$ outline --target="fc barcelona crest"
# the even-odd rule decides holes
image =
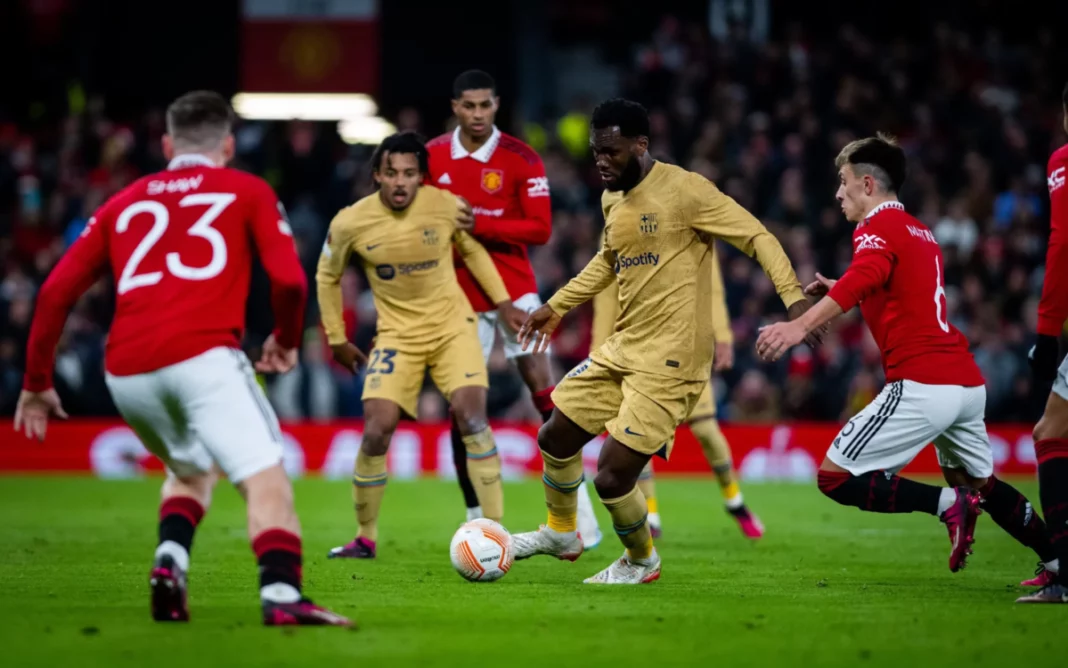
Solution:
[[[482,169],[481,185],[484,191],[492,194],[496,193],[502,189],[503,183],[503,171],[496,169]]]
[[[655,213],[643,213],[640,217],[640,222],[639,229],[644,234],[653,234],[657,232],[658,227],[657,214]]]

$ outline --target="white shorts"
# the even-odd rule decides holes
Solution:
[[[106,381],[118,410],[148,450],[161,459],[172,475],[182,478],[210,472],[215,464],[235,484],[282,461],[283,439],[277,418],[256,379],[248,359],[242,351],[228,348],[214,348],[195,357],[152,372],[128,376],[106,375]]]
[[[936,447],[939,463],[943,468],[963,468],[971,477],[984,478],[993,474],[993,456],[984,421],[986,396],[985,386],[967,387],[948,385],[931,385],[905,380],[888,383],[876,398],[846,424],[835,439],[827,455],[833,463],[855,475],[881,470],[896,473],[906,466],[927,445],[933,443]]]
[[[529,350],[524,351],[517,339],[517,334],[498,322],[498,315],[496,311],[489,311],[478,314],[478,333],[485,360],[489,360],[498,330],[502,337],[506,359],[511,360],[515,358],[532,354]],[[543,303],[537,293],[528,293],[515,300],[514,305],[521,310],[529,313],[541,307]],[[550,354],[551,350],[546,350],[546,354]]]
[[[1068,357],[1066,357],[1060,365],[1052,387],[1052,392],[1064,399],[1068,402]]]

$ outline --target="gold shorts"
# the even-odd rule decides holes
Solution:
[[[394,340],[378,338],[370,354],[362,395],[362,399],[385,399],[397,404],[404,412],[413,417],[417,416],[418,400],[428,368],[432,380],[447,400],[451,400],[452,393],[462,387],[472,386],[488,388],[488,375],[476,326],[473,322],[463,330],[426,345],[416,347]]]
[[[705,385],[696,405],[686,420],[688,422],[715,417],[717,413],[717,409],[711,379]]]
[[[673,446],[676,428],[690,415],[707,383],[672,378],[643,372],[623,370],[588,358],[570,372],[556,387],[552,395],[556,408],[590,435],[606,431],[618,441],[637,452],[649,455],[658,454],[667,459]]]

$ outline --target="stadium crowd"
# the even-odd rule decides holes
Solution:
[[[950,320],[967,335],[988,384],[988,420],[1009,421],[1032,419],[1026,361],[1043,272],[1048,213],[1044,167],[1051,150],[1064,143],[1057,103],[1065,58],[1048,31],[1021,45],[1006,44],[995,33],[969,34],[946,24],[931,25],[924,41],[878,43],[849,26],[828,43],[808,43],[800,30],[781,41],[755,42],[737,32],[715,41],[704,28],[666,18],[633,54],[622,92],[650,108],[654,156],[702,173],[760,218],[781,239],[805,284],[818,272],[835,278],[851,260],[851,230],[833,198],[837,183],[832,159],[850,139],[883,130],[897,135],[910,156],[910,177],[901,199],[932,229],[943,248]],[[30,128],[0,123],[0,413],[11,414],[22,380],[22,359],[37,288],[98,205],[130,181],[165,165],[158,141],[164,129],[162,109],[129,120],[111,119],[103,103],[91,97],[61,123]],[[784,314],[771,285],[755,263],[723,247],[726,288],[735,336],[736,367],[716,381],[722,415],[729,421],[765,422],[783,419],[843,420],[871,400],[882,385],[880,355],[856,311],[841,320],[818,350],[801,349],[774,366],[759,364],[752,349],[758,326]],[[371,191],[366,148],[343,145],[330,123],[242,123],[237,130],[238,166],[263,176],[275,186],[285,205],[311,283],[329,220],[338,209]],[[599,203],[601,187],[586,148],[585,119],[590,102],[583,99],[554,117],[512,128],[506,117],[497,124],[529,140],[543,156],[554,200],[553,238],[531,251],[543,299],[581,269],[596,249],[602,224]],[[103,344],[112,301],[109,284],[102,280],[79,302],[62,339],[55,379],[71,414],[104,415],[114,413],[103,379]],[[282,419],[359,416],[359,380],[330,362],[312,296],[301,366],[293,373],[271,381],[270,396]],[[521,381],[498,353],[491,362],[491,415],[536,420]],[[352,269],[344,282],[346,317],[356,344],[366,349],[374,333],[374,306],[364,278]],[[589,351],[589,305],[569,316],[553,344],[560,373],[580,361]],[[446,128],[424,122],[414,110],[401,110],[395,124],[433,136]],[[420,420],[444,418],[444,403],[429,391],[420,405]],[[252,330],[266,329],[255,307]]]

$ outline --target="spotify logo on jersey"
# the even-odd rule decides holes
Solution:
[[[651,252],[647,252],[636,256],[632,256],[618,255],[614,270],[618,274],[621,270],[639,266],[657,266],[659,259],[659,254]]]

